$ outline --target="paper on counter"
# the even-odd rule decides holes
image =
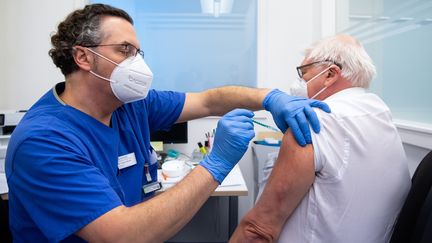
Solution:
[[[242,177],[236,176],[236,174],[232,170],[222,182],[220,186],[220,187],[235,186],[239,186],[243,184],[244,183]]]
[[[237,175],[239,174],[238,173],[234,173],[233,169],[227,176],[224,180],[219,187],[221,187],[240,186],[244,184],[244,181],[242,177]],[[174,177],[167,177],[162,174],[161,170],[158,170],[158,181],[161,182],[164,188],[168,188],[171,187],[177,183],[185,177],[190,171],[187,171],[184,176]]]

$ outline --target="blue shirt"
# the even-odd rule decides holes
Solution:
[[[120,205],[132,206],[151,196],[143,193],[142,186],[148,183],[144,171],[146,165],[149,169],[153,181],[157,181],[157,162],[151,159],[150,133],[157,130],[169,129],[178,118],[183,108],[185,97],[184,93],[151,90],[146,99],[123,105],[113,113],[110,128],[90,116],[70,106],[66,105],[56,95],[64,90],[64,83],[59,83],[53,90],[48,92],[36,103],[32,106],[13,133],[9,143],[6,158],[6,172],[9,189],[10,225],[15,242],[59,242],[78,242],[82,241],[74,233],[103,214]],[[118,170],[118,157],[134,153],[137,164]]]

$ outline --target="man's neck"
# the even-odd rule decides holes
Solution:
[[[319,96],[315,99],[322,100],[324,100],[329,97],[343,90],[350,88],[353,88],[352,83],[345,79],[340,79],[332,85]]]
[[[112,114],[122,103],[115,98],[109,88],[109,83],[102,83],[109,81],[100,80],[96,80],[91,76],[75,73],[68,76],[66,79],[64,92],[58,95],[64,103],[81,111],[96,119],[109,127]]]

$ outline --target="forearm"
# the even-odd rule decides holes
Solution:
[[[286,193],[282,191],[276,183],[268,183],[264,191],[259,200],[252,210],[249,211],[242,220],[230,240],[230,243],[241,242],[275,242],[278,238],[284,224],[293,211],[294,207],[290,206],[289,198]]]
[[[238,108],[242,108],[255,111],[258,110],[263,109],[262,103],[265,97],[270,91],[269,89],[264,89],[252,88],[236,86],[227,86],[208,90],[204,92],[205,98],[204,103],[208,110],[210,115],[222,115],[233,109]]]
[[[155,197],[145,202],[141,203],[129,208],[125,207],[119,207],[107,213],[109,217],[101,217],[102,222],[98,222],[98,228],[83,232],[78,235],[88,241],[107,242],[162,242],[168,239],[181,229],[193,216],[208,198],[218,185],[209,172],[201,166],[197,166],[193,171],[175,186]]]
[[[161,242],[166,240],[180,230],[193,216],[208,198],[218,185],[204,167],[198,166],[186,177],[177,185],[151,200],[147,203],[143,203],[132,208],[130,212],[134,222],[131,222],[131,225],[136,225],[135,230],[135,236],[130,238],[133,240],[148,236],[150,228],[152,237],[137,241],[141,242],[145,241],[152,242]],[[141,221],[146,218],[146,224]],[[145,235],[143,232],[147,232]]]
[[[178,122],[182,122],[204,117],[209,116],[221,116],[236,108],[242,108],[254,111],[257,110],[263,109],[263,100],[270,91],[271,90],[234,86],[227,86],[216,88],[197,93],[187,93],[183,109],[177,121]]]

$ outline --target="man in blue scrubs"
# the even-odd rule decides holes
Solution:
[[[18,242],[78,242],[82,241],[131,242],[160,242],[170,238],[188,222],[243,155],[254,135],[251,110],[265,109],[272,113],[276,123],[283,132],[290,126],[300,146],[311,142],[308,120],[315,132],[319,132],[319,123],[311,107],[318,107],[329,112],[329,108],[322,102],[289,96],[278,90],[257,89],[242,87],[223,87],[196,93],[163,92],[150,89],[153,74],[144,61],[130,16],[124,11],[107,5],[95,4],[73,12],[60,25],[51,40],[53,46],[49,53],[55,64],[65,76],[65,82],[59,83],[32,106],[14,132],[9,144],[6,159],[6,170],[9,188],[10,224],[14,240]],[[158,130],[168,129],[175,123],[203,117],[210,115],[223,115],[218,124],[212,152],[189,174],[177,185],[157,197],[153,197],[157,178],[157,165],[149,139],[151,133]]]

